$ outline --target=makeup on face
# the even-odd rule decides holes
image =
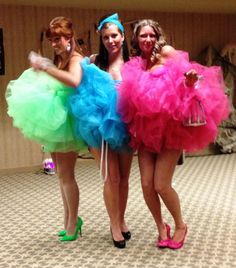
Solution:
[[[122,34],[121,33],[118,28],[115,24],[110,24],[108,27],[101,30],[102,41],[109,54],[111,54],[119,52],[121,50],[123,41],[124,41],[124,35]]]
[[[140,50],[145,54],[147,54],[151,53],[154,47],[157,40],[157,38],[156,34],[154,30],[151,26],[147,25],[148,26],[143,26],[140,30],[139,34],[138,35],[138,42]]]
[[[55,35],[57,36],[54,36],[48,39],[52,47],[57,55],[61,55],[60,54],[65,52],[67,48],[69,40],[63,36]]]

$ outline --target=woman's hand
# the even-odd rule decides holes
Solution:
[[[31,51],[28,58],[31,66],[32,67],[36,70],[46,71],[47,69],[51,67],[55,67],[55,66],[50,59],[43,57],[36,53],[32,51]]]
[[[66,85],[73,88],[76,88],[79,84],[82,78],[82,70],[80,64],[80,63],[83,58],[82,56],[77,53],[77,55],[72,56],[69,62],[67,70],[62,70],[57,68],[52,62],[52,61],[47,58],[43,57],[38,54],[34,52],[30,52],[29,57],[30,65],[36,70],[45,71],[45,72]]]
[[[189,71],[184,74],[185,78],[185,82],[186,86],[190,87],[195,86],[193,85],[197,82],[195,81],[198,81],[198,76],[197,72],[193,69]]]

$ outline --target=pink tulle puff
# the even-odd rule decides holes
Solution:
[[[130,145],[135,149],[139,149],[143,147],[154,152],[159,152],[164,148],[174,149],[179,150],[194,151],[202,149],[215,140],[217,133],[217,128],[221,121],[227,118],[229,113],[229,103],[227,97],[224,93],[224,86],[222,74],[220,67],[207,67],[194,62],[189,62],[187,53],[183,52],[179,52],[176,57],[167,61],[165,65],[158,67],[153,71],[145,71],[145,66],[146,62],[140,57],[135,57],[125,64],[122,73],[122,82],[119,87],[119,92],[118,111],[121,115],[123,121],[127,124],[131,139]],[[193,87],[186,87],[184,73],[194,68],[198,72],[199,79]]]

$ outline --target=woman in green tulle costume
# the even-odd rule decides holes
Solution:
[[[64,229],[58,233],[61,241],[71,241],[77,239],[78,233],[81,232],[83,221],[78,215],[79,199],[79,189],[76,181],[74,172],[78,151],[86,147],[84,142],[74,136],[74,118],[69,114],[68,99],[75,92],[75,88],[79,85],[82,77],[82,72],[80,63],[83,58],[77,45],[75,39],[72,21],[64,17],[56,17],[50,23],[46,31],[46,36],[50,43],[54,51],[54,63],[46,58],[42,57],[38,54],[31,52],[29,56],[29,60],[32,68],[25,71],[17,80],[11,81],[8,85],[6,95],[8,106],[8,113],[13,119],[14,126],[19,128],[26,137],[43,145],[45,151],[50,152],[54,161],[59,179],[60,187],[64,208]]]

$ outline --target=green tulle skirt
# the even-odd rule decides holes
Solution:
[[[44,72],[35,71],[32,69],[28,69],[16,80],[10,81],[7,87],[6,94],[6,98],[8,105],[8,113],[10,117],[12,117],[14,126],[20,129],[24,136],[41,144],[46,152],[64,152],[85,150],[86,146],[84,142],[80,138],[75,136],[74,132],[74,119],[69,111],[68,104],[68,97],[74,94],[75,89],[66,86],[46,73]]]

